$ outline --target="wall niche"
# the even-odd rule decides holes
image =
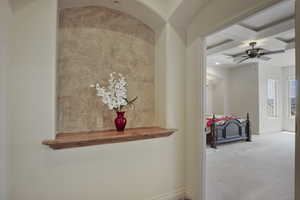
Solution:
[[[57,89],[57,133],[104,130],[114,128],[113,119],[115,118],[115,114],[102,104],[100,98],[95,96],[95,89],[88,87],[98,81],[102,83],[109,78],[110,72],[118,72],[123,74],[127,79],[129,86],[129,97],[139,96],[134,110],[129,110],[126,114],[128,121],[127,128],[140,127],[147,127],[155,125],[155,86],[154,82],[155,48],[155,33],[151,28],[135,18],[119,11],[103,7],[91,6],[90,7],[68,8],[60,10],[59,17],[58,48]]]

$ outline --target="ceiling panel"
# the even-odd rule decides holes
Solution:
[[[235,67],[241,65],[234,62],[233,57],[227,56],[243,53],[250,48],[249,43],[253,41],[258,42],[255,47],[259,47],[269,51],[281,50],[285,49],[286,53],[282,54],[270,55],[271,60],[267,61],[261,61],[257,59],[250,59],[244,62],[246,63],[253,62],[263,62],[272,65],[280,65],[282,66],[291,65],[295,62],[293,59],[293,53],[294,46],[292,45],[295,37],[294,23],[291,22],[294,14],[294,8],[295,0],[285,0],[261,12],[260,12],[237,24],[231,26],[219,32],[213,34],[207,38],[208,50],[207,62],[208,66],[229,67]],[[242,23],[244,26],[239,25]]]
[[[252,16],[245,20],[240,23],[242,25],[250,28],[254,30],[260,30],[273,24],[282,20],[289,18],[293,16],[295,12],[295,0],[284,0],[284,1],[277,4],[267,9]]]
[[[240,47],[236,47],[229,50],[224,53],[225,54],[233,55],[244,52],[250,47],[246,46],[238,46]]]
[[[295,29],[292,29],[292,30],[276,35],[276,39],[277,38],[281,40],[286,42],[290,42],[294,40],[295,38]]]
[[[216,45],[224,43],[228,41],[233,41],[229,38],[228,38],[226,34],[223,34],[223,32],[219,32],[214,34],[213,34],[207,37],[206,40],[207,45],[209,48]]]

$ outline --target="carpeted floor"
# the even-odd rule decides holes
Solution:
[[[294,134],[283,132],[278,133],[266,134],[253,137],[253,142],[249,143],[243,142],[221,145],[216,150],[209,148],[207,150],[207,169],[206,190],[207,200],[294,200],[294,149],[295,138]]]

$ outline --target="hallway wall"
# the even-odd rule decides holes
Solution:
[[[92,200],[106,199],[111,200],[129,199],[133,200],[162,199],[176,200],[182,198],[185,193],[185,178],[184,173],[185,161],[184,152],[185,136],[184,132],[185,114],[184,100],[185,80],[185,41],[184,34],[167,23],[162,32],[157,32],[157,46],[156,53],[160,55],[156,67],[158,88],[157,95],[160,126],[179,129],[176,133],[169,137],[150,140],[130,142],[56,151],[42,145],[41,142],[46,139],[51,139],[55,137],[55,120],[56,44],[56,22],[57,6],[55,1],[34,1],[15,12],[14,37],[15,44],[13,61],[8,71],[8,90],[10,115],[9,120],[10,138],[12,142],[10,146],[11,152],[11,171],[10,175],[12,183],[11,194],[11,200],[62,200],[66,199],[79,200],[85,199]]]
[[[10,47],[10,27],[12,20],[12,11],[8,0],[2,0],[0,3],[0,200],[8,200],[8,172],[9,168],[8,163],[9,159],[8,152],[8,144],[7,119],[7,83],[6,85],[7,77],[7,72],[10,61],[10,53],[9,55]]]
[[[10,70],[10,76],[16,83],[10,87],[10,104],[13,113],[9,124],[12,129],[14,143],[12,147],[14,156],[13,160],[14,170],[18,174],[13,174],[12,178],[15,182],[14,189],[14,200],[25,199],[54,199],[83,199],[77,195],[77,190],[87,186],[87,190],[83,198],[98,199],[98,195],[92,195],[105,191],[104,198],[112,196],[106,196],[113,190],[119,189],[128,195],[122,186],[130,187],[126,178],[123,183],[118,183],[99,169],[99,165],[107,171],[123,168],[119,175],[126,173],[130,170],[129,180],[134,180],[141,175],[153,180],[153,186],[143,185],[138,181],[134,184],[139,186],[139,194],[129,193],[130,199],[138,199],[146,193],[169,194],[169,191],[186,181],[187,185],[193,185],[185,192],[196,200],[202,199],[206,191],[203,186],[205,173],[203,151],[204,147],[203,126],[198,124],[203,109],[201,100],[203,95],[201,87],[204,83],[200,79],[203,74],[204,58],[199,56],[204,52],[204,38],[197,38],[225,25],[235,17],[240,17],[252,13],[262,6],[277,0],[249,0],[245,1],[235,0],[228,1],[213,1],[200,11],[188,30],[187,67],[180,66],[180,61],[176,66],[177,75],[180,79],[179,86],[185,87],[186,91],[176,91],[176,87],[172,87],[171,95],[184,97],[183,102],[179,101],[169,107],[169,114],[176,118],[176,106],[185,107],[187,120],[179,127],[187,127],[186,133],[179,132],[178,136],[184,134],[184,138],[169,141],[161,140],[159,145],[151,141],[143,143],[134,143],[137,145],[109,145],[105,147],[99,147],[99,151],[94,152],[96,148],[87,148],[83,150],[69,150],[58,153],[54,152],[40,145],[41,140],[54,137],[54,123],[55,119],[54,106],[55,89],[53,88],[55,71],[51,68],[55,65],[55,33],[48,31],[55,28],[55,19],[56,7],[53,1],[39,1],[24,11],[19,16],[19,38],[30,37],[31,41],[27,42],[20,39],[20,46],[26,46],[17,52],[20,59],[16,68]],[[182,140],[188,140],[185,151],[186,174],[185,179],[181,174],[183,165],[177,166],[184,158],[178,156],[178,149],[176,145]],[[151,160],[149,166],[162,173],[156,174],[146,174],[143,169],[138,173],[132,173],[141,168],[139,163]],[[94,182],[95,175],[100,181],[105,176],[109,182],[103,182],[104,188],[99,186],[99,182]],[[28,46],[33,40],[34,50],[27,52]],[[148,154],[140,154],[136,151],[142,147]],[[85,176],[78,176],[78,169],[86,172]],[[160,146],[168,144],[163,154]],[[180,69],[187,69],[186,73],[181,73]],[[47,20],[40,24],[39,18]],[[178,193],[182,193],[182,188],[177,188]],[[29,61],[22,53],[30,56]],[[35,30],[40,34],[31,35]],[[165,37],[161,42],[166,46]],[[162,102],[166,103],[167,98],[162,98]],[[167,158],[162,164],[161,157]],[[97,186],[89,189],[89,184]],[[33,14],[34,18],[26,19]],[[169,40],[169,48],[173,47]],[[18,103],[18,99],[22,99],[22,103]],[[28,21],[31,21],[28,31]],[[78,162],[85,163],[77,166]],[[34,176],[30,172],[34,169]],[[83,178],[84,182],[78,183]],[[137,191],[132,186],[132,191]],[[29,66],[29,71],[25,68]],[[172,66],[168,66],[171,71]],[[166,79],[161,79],[162,83]],[[168,84],[173,84],[172,80]],[[29,91],[27,87],[32,87]],[[132,164],[137,168],[132,168]],[[100,170],[103,174],[99,175]],[[159,180],[168,180],[163,182]]]

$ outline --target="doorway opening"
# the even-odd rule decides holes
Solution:
[[[207,60],[205,95],[205,132],[207,141],[206,156],[206,200],[212,200],[220,199],[224,200],[275,199],[285,199],[290,200],[294,199],[294,171],[296,96],[295,63],[295,39],[294,0],[286,0],[274,5],[216,33],[207,36],[206,40],[207,46],[206,50]]]

